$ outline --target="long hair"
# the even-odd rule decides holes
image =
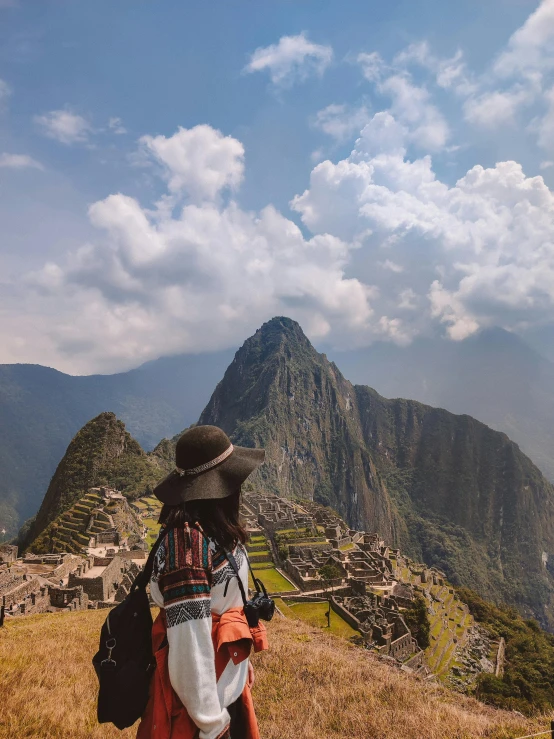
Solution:
[[[206,499],[184,502],[174,506],[164,505],[160,514],[159,523],[165,526],[182,526],[186,523],[192,525],[196,523],[200,524],[205,534],[217,544],[227,550],[232,551],[238,542],[245,544],[247,540],[247,533],[240,519],[240,487],[236,492],[222,499]]]

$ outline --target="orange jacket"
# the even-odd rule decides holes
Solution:
[[[165,612],[162,608],[154,623],[152,637],[156,666],[151,682],[149,700],[137,732],[137,739],[198,739],[199,731],[172,687],[169,678],[167,632]],[[212,614],[212,638],[215,656],[216,677],[218,680],[230,659],[236,664],[249,657],[252,646],[255,652],[268,649],[266,628],[263,624],[251,629],[248,624],[242,608],[233,608],[220,615]],[[260,739],[249,683],[247,683],[242,694],[248,734],[244,739]]]

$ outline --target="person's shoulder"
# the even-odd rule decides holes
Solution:
[[[200,526],[186,523],[168,530],[163,540],[166,560],[166,568],[169,572],[185,568],[202,569],[211,569],[211,557],[210,542]]]

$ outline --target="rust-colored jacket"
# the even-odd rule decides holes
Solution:
[[[169,679],[167,629],[165,612],[162,608],[154,623],[152,635],[156,667],[150,686],[150,698],[138,729],[137,739],[198,739],[199,731],[172,687]],[[242,608],[232,608],[220,615],[212,614],[212,639],[214,647],[216,676],[218,680],[230,659],[236,664],[248,658],[253,645],[255,652],[264,650],[268,648],[266,629],[263,624],[251,629],[248,624]],[[242,694],[247,732],[245,739],[260,739],[249,683],[247,683]]]

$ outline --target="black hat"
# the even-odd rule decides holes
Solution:
[[[176,445],[176,468],[154,488],[154,494],[163,504],[174,505],[191,500],[224,498],[236,492],[247,477],[264,462],[265,450],[234,446],[224,431],[217,427],[206,425],[192,428],[183,433]]]

